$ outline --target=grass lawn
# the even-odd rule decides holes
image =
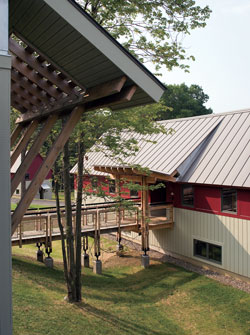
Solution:
[[[31,209],[42,209],[47,207],[49,206],[39,205],[34,205],[32,204],[28,207]],[[11,203],[11,210],[14,210],[17,206],[17,204],[15,203]]]
[[[170,264],[163,264],[156,260],[152,260],[150,269],[141,269],[139,252],[127,250],[124,257],[118,257],[113,253],[104,253],[103,260],[103,275],[99,276],[92,273],[92,269],[83,269],[82,286],[83,302],[78,304],[70,304],[64,301],[66,292],[61,261],[60,242],[54,242],[53,247],[54,269],[45,268],[43,264],[36,262],[35,257],[36,248],[32,246],[25,246],[21,249],[13,246],[13,309],[14,335],[96,335],[121,335],[125,334],[134,335],[164,335],[205,334],[210,335],[225,334],[250,335],[250,296],[246,293]],[[114,251],[116,246],[113,242],[103,241],[102,247],[106,250]]]

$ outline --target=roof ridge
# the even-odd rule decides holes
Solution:
[[[250,112],[250,108],[246,109],[236,110],[232,111],[219,113],[214,113],[201,115],[189,117],[183,118],[170,119],[166,120],[157,121],[157,123],[164,123],[175,122],[197,119],[203,118],[207,118],[220,116],[233,115],[231,114],[243,113]]]

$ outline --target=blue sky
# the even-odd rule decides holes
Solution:
[[[188,85],[197,84],[201,86],[205,93],[209,95],[209,99],[207,106],[212,108],[215,113],[225,112],[239,109],[250,108],[250,43],[249,39],[250,31],[250,0],[198,0],[197,3],[201,6],[209,5],[213,12],[205,28],[190,32],[192,34],[184,39],[183,43],[189,53],[194,55],[196,59],[195,62],[191,62],[190,73],[186,74],[181,70],[175,70],[171,72],[163,71],[163,76],[159,79],[167,84],[179,84],[184,82]]]

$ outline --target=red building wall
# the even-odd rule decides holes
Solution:
[[[113,197],[116,195],[112,193],[109,193],[109,179],[108,179],[104,176],[98,176],[97,181],[98,187],[102,186],[101,187],[102,189],[105,193],[105,195]],[[94,194],[97,191],[93,190],[91,182],[91,176],[85,176],[84,179],[83,183],[83,187],[86,191]],[[121,184],[121,191],[122,197],[126,199],[130,198],[130,191],[128,188],[124,187],[122,181]],[[77,186],[77,177],[78,176],[74,175],[74,187],[76,190]],[[140,197],[140,191],[138,194],[138,197]]]
[[[221,211],[221,192],[222,186],[193,185],[194,187],[194,206],[192,207],[182,205],[182,183],[173,183],[167,182],[164,191],[166,193],[165,200],[168,203],[173,203],[174,207],[203,212],[209,213],[213,213],[217,215],[222,215],[226,216],[239,218],[244,219],[250,219],[250,189],[237,189],[237,213],[233,214],[224,212]],[[102,188],[106,195],[113,196],[115,194],[109,194],[108,179],[98,176],[98,185],[103,184]],[[91,177],[87,177],[84,181],[83,187],[87,189],[90,193],[94,192],[91,187]],[[130,198],[130,191],[122,186],[122,196],[125,198]],[[152,196],[152,192],[149,192],[149,203],[156,201],[157,202],[158,197],[156,193]],[[155,192],[161,192],[164,189],[152,191]],[[159,197],[162,198],[162,195]],[[140,191],[139,196],[140,198]]]
[[[27,172],[28,176],[29,177],[25,180],[32,180],[34,177],[38,169],[39,169],[43,162],[43,159],[41,155],[39,154],[38,154],[33,161],[29,168]],[[51,179],[52,177],[52,170],[50,170],[50,171],[45,179]],[[11,178],[13,177],[14,173],[11,173]]]
[[[221,189],[225,187],[216,186],[194,185],[194,206],[192,207],[182,205],[182,201],[181,197],[182,191],[182,184],[173,184],[174,192],[174,206],[178,208],[184,208],[190,210],[200,211],[204,212],[233,217],[244,219],[250,219],[250,190],[246,189],[237,189],[237,213],[233,214],[224,212],[221,211]]]

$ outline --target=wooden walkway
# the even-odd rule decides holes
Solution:
[[[139,204],[135,204],[133,209],[125,209],[116,207],[114,203],[107,203],[109,204],[89,205],[82,208],[82,236],[95,236],[98,232],[98,235],[122,231],[133,231],[139,233],[141,232],[141,227],[140,208]],[[12,246],[19,245],[21,248],[23,244],[43,243],[47,246],[51,246],[53,240],[61,240],[61,235],[58,227],[56,209],[47,209],[49,210],[30,211],[26,214],[18,228],[12,237]],[[153,206],[150,207],[150,214],[148,218],[148,226],[149,230],[157,229],[170,228],[173,226],[173,206],[164,204],[165,205]],[[62,222],[65,226],[65,208],[61,209]],[[75,225],[75,218],[76,214],[73,209],[72,215],[73,223],[73,228]]]

